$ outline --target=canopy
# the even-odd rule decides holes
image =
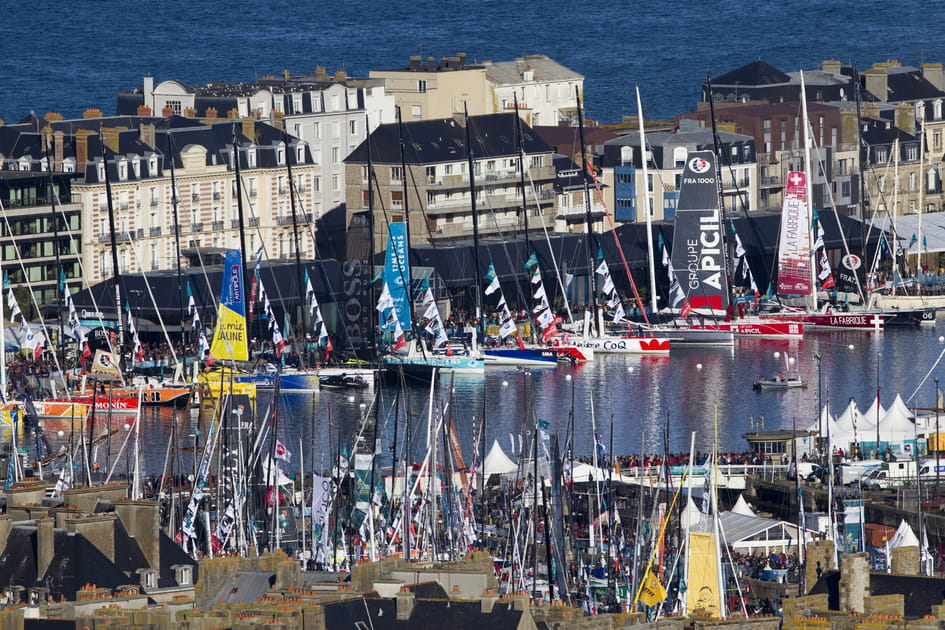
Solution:
[[[799,539],[798,528],[795,524],[780,520],[739,514],[729,510],[719,515],[720,523],[726,542],[732,549],[742,553],[762,552],[766,554],[773,552],[788,552],[792,549],[796,551]],[[814,538],[813,531],[807,534],[808,541]]]
[[[847,407],[841,415],[836,419],[836,433],[831,435],[831,439],[832,443],[842,447],[856,440],[863,430],[861,423],[861,416],[856,403],[855,399],[851,398]]]
[[[879,397],[876,397],[867,411],[863,413],[864,424],[862,425],[865,427],[867,423],[873,428],[875,429],[877,422],[882,423],[887,412],[887,410],[882,407]]]
[[[914,440],[916,436],[916,427],[914,421],[914,415],[906,408],[898,393],[895,401],[882,420],[879,427],[880,433],[880,439],[892,442],[901,442],[907,440]]]
[[[687,504],[680,516],[681,525],[684,527],[688,526],[689,529],[695,529],[700,527],[704,516],[691,497],[687,497]]]
[[[487,476],[495,474],[506,474],[515,472],[518,468],[517,464],[510,459],[504,452],[496,438],[493,444],[486,456],[482,466],[483,474]]]

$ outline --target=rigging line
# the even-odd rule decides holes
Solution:
[[[6,230],[14,246],[20,267],[26,281],[32,303],[39,317],[40,325],[47,342],[51,342],[51,337],[47,326],[31,284],[28,280],[28,276],[16,237],[10,226],[8,214],[3,204],[2,200],[0,200],[0,213],[3,217]],[[53,352],[54,362],[61,381],[65,391],[69,393],[69,388],[65,378],[65,375],[58,358],[57,353]],[[24,323],[26,320],[25,313],[20,313]],[[5,401],[7,392],[0,392]],[[61,281],[57,277],[56,282]],[[61,319],[61,311],[59,314]]]
[[[919,383],[911,395],[906,400],[907,403],[911,401],[917,394],[919,390],[925,384],[932,373],[945,356],[945,348],[943,348],[931,367]]]
[[[162,317],[144,268],[137,253],[136,241],[132,236],[130,239],[132,246],[130,249],[135,260],[138,264],[139,270],[152,303],[155,309],[155,313],[171,352],[176,367],[178,363],[178,358],[172,342]],[[128,318],[132,317],[130,310],[130,302]]]

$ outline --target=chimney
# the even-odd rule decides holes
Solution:
[[[282,75],[282,77],[284,81],[288,81],[290,79],[291,75],[289,71],[290,70],[284,69]]]
[[[61,171],[64,157],[64,131],[58,130],[53,133],[54,143],[54,171]]]
[[[118,128],[103,128],[101,131],[103,144],[109,148],[112,152],[117,153],[119,152],[119,135],[121,130]]]
[[[840,111],[841,117],[841,142],[844,143],[856,144],[858,140],[858,121],[855,109],[844,109]]]
[[[251,142],[256,142],[255,131],[255,117],[251,116],[241,118],[242,122],[242,134]]]
[[[227,115],[229,120],[236,120],[240,118],[238,108],[233,108],[229,110],[228,109]]]
[[[52,141],[52,129],[48,124],[40,130],[42,140],[41,145],[42,149],[45,154],[52,154],[53,150]],[[49,170],[53,170],[51,164]],[[52,159],[51,155],[49,159]]]
[[[61,113],[55,112],[47,112],[44,118],[48,121],[46,122],[62,121],[63,117]]]
[[[76,171],[80,173],[84,173],[88,162],[88,136],[92,134],[90,130],[80,129],[75,132],[75,147]]]
[[[407,621],[411,617],[415,602],[416,597],[415,594],[404,587],[396,595],[396,617],[398,621]]]
[[[894,112],[894,123],[896,127],[912,135],[916,134],[916,119],[914,107],[907,102],[896,105]]]
[[[196,112],[195,108],[191,107],[186,107],[183,113],[185,118],[195,118],[196,116]]]
[[[841,62],[837,60],[826,60],[822,62],[822,71],[826,73],[832,73],[830,74],[840,75],[842,66]]]
[[[174,108],[168,105],[165,105],[162,109],[162,117],[170,117],[174,115]]]
[[[333,77],[334,81],[342,83],[347,81],[347,75],[346,71],[342,70],[338,70]]]
[[[94,108],[88,108],[83,113],[83,119],[91,119],[102,118],[102,113],[100,109]]]
[[[921,65],[923,77],[939,90],[945,90],[945,71],[943,71],[943,65],[939,63],[925,63]]]
[[[436,68],[436,64],[435,60],[433,56],[428,56],[427,59],[427,70],[435,70]]]
[[[119,501],[114,504],[115,510],[120,520],[128,532],[135,540],[148,562],[151,569],[160,570],[160,550],[159,507],[158,503],[151,501]]]
[[[422,59],[420,55],[415,55],[410,57],[409,64],[409,69],[412,71],[420,71],[422,68]]]
[[[285,114],[282,112],[277,110],[273,110],[272,115],[271,125],[277,129],[284,130],[284,118]]]
[[[153,112],[155,108],[154,103],[154,79],[150,75],[143,78],[143,86],[144,106],[148,107]]]
[[[466,58],[467,56],[465,52],[458,52],[457,56],[459,60],[459,68],[461,69],[465,68],[466,64]]]
[[[866,90],[878,98],[880,102],[887,102],[888,98],[887,82],[888,76],[887,70],[880,68],[870,68],[864,72]]]
[[[216,119],[218,116],[218,110],[214,107],[208,107],[205,111],[205,118]]]
[[[140,138],[141,142],[152,148],[156,148],[156,128],[154,124],[141,124],[139,128]]]
[[[44,576],[54,556],[54,519],[47,517],[36,521],[37,527],[37,567],[36,571],[37,579],[41,580]]]
[[[152,111],[151,111],[150,107],[143,105],[139,105],[136,112],[138,116],[143,117],[148,117],[152,115]]]
[[[320,66],[316,66],[315,73],[315,81],[327,81],[327,71],[324,66],[318,65]]]
[[[70,532],[81,535],[111,561],[115,562],[115,527],[116,515],[112,513],[103,513],[101,514],[90,514],[85,516],[67,517],[65,521],[66,529]]]

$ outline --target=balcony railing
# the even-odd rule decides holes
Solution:
[[[212,196],[213,200],[217,201],[221,199],[223,194],[217,191],[212,193]]]
[[[192,223],[191,226],[191,231],[194,232],[201,232],[203,231],[203,227],[202,223]]]
[[[224,221],[213,221],[212,224],[212,230],[216,231],[223,230],[224,228]]]
[[[149,235],[152,236],[160,236],[161,234],[161,229],[160,225],[155,227],[151,227],[149,231]]]
[[[156,198],[152,198],[151,200],[150,198],[150,206],[154,207],[158,206],[159,202],[160,201]]]
[[[192,201],[192,202],[196,203],[200,201],[200,195],[195,193],[191,195]]]
[[[239,219],[232,219],[231,222],[231,228],[232,228],[236,229],[240,227],[240,223]]]
[[[249,220],[249,226],[252,227],[257,227],[259,224],[259,218],[257,217],[250,217]]]

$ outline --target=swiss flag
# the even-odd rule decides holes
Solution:
[[[406,342],[405,337],[402,333],[397,339],[393,347],[393,351],[396,352],[406,347]]]

